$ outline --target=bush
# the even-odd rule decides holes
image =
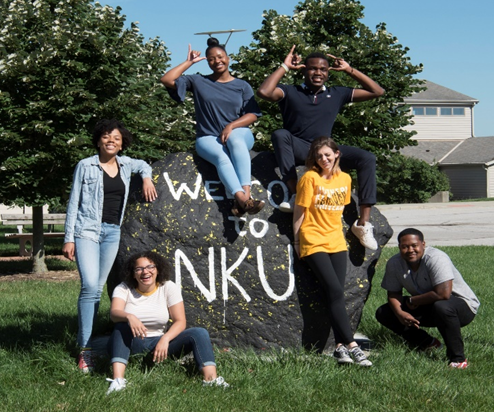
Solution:
[[[432,166],[421,160],[404,156],[398,153],[395,153],[385,159],[386,161],[378,164],[377,171],[377,176],[378,186],[377,190],[378,202],[391,203],[422,203],[426,202],[435,194],[439,191],[449,191],[450,187],[448,177],[438,169],[436,165]]]

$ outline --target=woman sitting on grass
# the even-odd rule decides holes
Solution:
[[[165,258],[154,252],[148,251],[135,254],[129,258],[124,267],[124,281],[115,288],[111,303],[110,316],[116,326],[109,342],[109,349],[113,371],[113,379],[108,379],[111,383],[107,394],[124,389],[126,385],[124,375],[130,354],[153,352],[153,362],[160,363],[169,357],[180,357],[192,351],[197,367],[204,377],[203,386],[229,386],[221,376],[217,376],[215,358],[208,332],[202,328],[194,328],[186,329],[186,316],[180,288],[170,280],[171,266]],[[171,326],[167,329],[169,319],[173,320]]]
[[[345,305],[344,289],[347,259],[347,247],[342,226],[342,214],[345,206],[351,202],[351,177],[339,169],[340,152],[335,142],[330,137],[319,137],[312,142],[306,161],[307,171],[298,182],[297,187],[293,220],[294,240],[294,248],[299,257],[307,262],[318,279],[326,295],[329,316],[337,346],[333,354],[340,364],[355,363],[365,367],[372,365],[354,339]]]

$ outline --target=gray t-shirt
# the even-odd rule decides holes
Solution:
[[[402,258],[400,254],[394,255],[387,263],[384,277],[381,286],[386,290],[392,292],[401,292],[403,288],[412,296],[423,294],[433,290],[435,286],[446,281],[453,280],[452,295],[465,300],[472,312],[476,314],[480,304],[477,297],[464,280],[462,276],[446,253],[433,247],[426,247],[419,268],[417,272],[413,272],[406,261]]]

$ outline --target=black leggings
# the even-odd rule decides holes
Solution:
[[[323,287],[326,297],[330,320],[333,330],[336,344],[341,343],[348,344],[354,341],[353,334],[346,309],[344,291],[347,261],[347,252],[344,251],[331,254],[322,252],[315,253],[305,257],[305,259]]]

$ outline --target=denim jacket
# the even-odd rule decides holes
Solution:
[[[96,155],[91,157],[81,160],[76,167],[73,179],[73,183],[66,215],[65,230],[65,237],[64,242],[74,242],[74,237],[84,238],[98,242],[101,229],[104,197],[103,180],[103,170],[100,165],[99,156]],[[125,187],[125,192],[120,225],[122,222],[129,192],[130,181],[132,173],[139,173],[143,179],[147,177],[151,178],[152,169],[146,162],[125,156],[117,156],[116,158],[119,164],[121,177]]]

